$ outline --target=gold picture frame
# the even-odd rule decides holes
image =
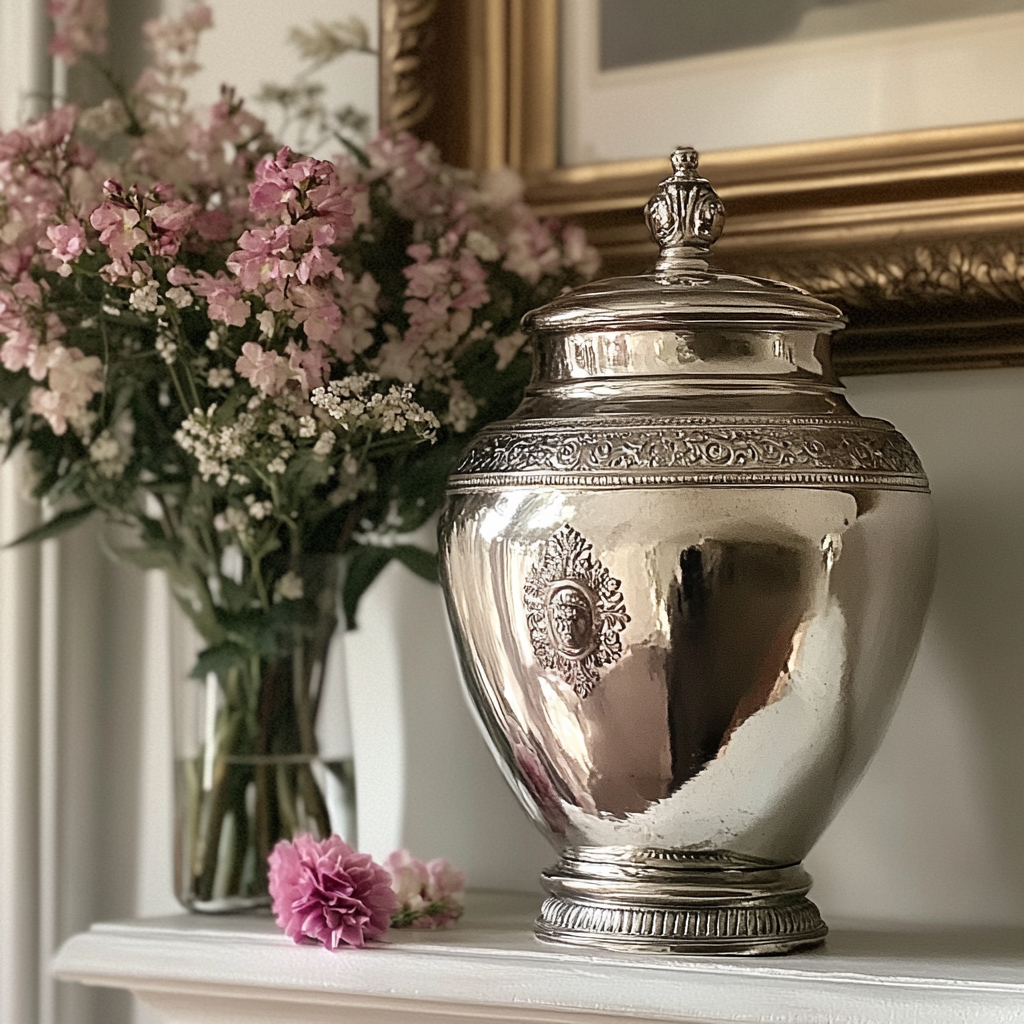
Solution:
[[[847,312],[851,325],[836,338],[835,359],[840,373],[862,373],[1024,365],[1024,120],[703,153],[700,164],[729,208],[726,232],[715,247],[716,262],[727,269],[785,280],[838,303]],[[642,206],[669,170],[668,157],[574,167],[558,167],[558,0],[381,0],[381,122],[396,128],[409,128],[437,144],[448,161],[478,169],[508,164],[524,174],[528,200],[538,213],[572,219],[586,227],[610,274],[638,272],[651,264],[654,250],[643,221]]]

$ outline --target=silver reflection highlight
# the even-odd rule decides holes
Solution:
[[[688,151],[676,151],[675,170],[654,201],[663,254],[651,276],[596,282],[528,316],[537,354],[534,382],[516,415],[480,434],[452,478],[440,530],[442,576],[465,681],[492,750],[530,815],[562,855],[542,881],[549,894],[536,931],[547,940],[619,949],[695,953],[775,953],[816,946],[826,934],[800,863],[837,810],[881,740],[917,647],[932,581],[934,545],[927,481],[910,446],[889,424],[856,416],[828,366],[828,337],[843,321],[835,308],[783,285],[718,273],[703,259],[724,214]]]

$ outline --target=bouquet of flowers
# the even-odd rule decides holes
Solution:
[[[152,62],[135,85],[93,109],[65,106],[0,137],[0,438],[8,453],[25,449],[32,491],[57,512],[26,540],[48,537],[96,512],[128,528],[132,541],[107,542],[117,556],[167,573],[178,601],[206,643],[194,674],[212,686],[217,712],[204,746],[179,767],[179,897],[196,906],[266,900],[266,858],[278,838],[306,830],[325,837],[332,830],[316,772],[315,720],[327,643],[335,623],[336,557],[343,556],[343,608],[351,625],[359,596],[390,557],[429,577],[433,556],[408,544],[380,544],[383,535],[419,528],[439,506],[447,473],[471,432],[514,408],[530,371],[518,323],[523,313],[591,274],[597,260],[578,229],[539,221],[524,205],[517,176],[505,170],[478,177],[443,165],[434,150],[406,134],[385,134],[330,161],[292,153],[228,87],[210,109],[191,109],[185,88],[211,10],[197,3],[178,20],[157,20],[144,27]],[[51,0],[58,28],[53,50],[69,61],[103,51],[103,0]]]

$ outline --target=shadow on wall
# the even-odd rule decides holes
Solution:
[[[395,561],[387,567],[364,598],[359,614],[360,628],[346,637],[346,657],[355,749],[360,848],[380,858],[401,844],[423,859],[443,856],[465,870],[470,887],[538,892],[538,872],[555,861],[556,854],[526,816],[501,775],[472,716],[461,687],[440,588],[415,576]]]
[[[1020,511],[1024,497],[1024,369],[861,378],[848,382],[855,409],[894,421],[918,450],[931,480],[939,535],[939,557],[936,587],[919,656],[888,735],[863,780],[807,860],[815,881],[813,894],[826,916],[913,922],[1024,925],[1024,679],[1024,533]]]
[[[943,495],[939,511],[944,550],[931,615],[950,672],[959,685],[962,704],[973,723],[988,798],[983,811],[992,828],[991,836],[1008,889],[1005,897],[1024,921],[1024,818],[1024,528],[1020,506],[998,495],[966,491]]]

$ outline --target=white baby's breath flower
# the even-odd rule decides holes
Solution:
[[[497,370],[503,370],[510,364],[526,342],[527,338],[526,334],[517,330],[511,334],[495,340],[493,346],[497,357]]]
[[[103,312],[112,317],[120,317],[122,313],[120,309],[107,303],[101,303],[101,308]]]
[[[478,407],[474,399],[470,396],[461,382],[455,380],[452,384],[448,410],[444,417],[444,421],[452,426],[457,433],[464,433],[478,413]]]
[[[278,456],[271,460],[267,465],[267,471],[272,474],[280,475],[286,473],[287,465],[285,461],[282,457]]]
[[[273,503],[268,500],[258,500],[254,495],[250,494],[244,498],[248,513],[254,520],[261,521],[273,513]]]
[[[213,521],[215,529],[219,532],[232,532],[241,533],[248,527],[248,514],[243,510],[235,506],[228,506],[223,512],[216,515]]]
[[[415,401],[412,385],[392,386],[387,393],[368,392],[369,386],[380,379],[374,374],[356,374],[329,383],[326,388],[316,388],[309,398],[313,405],[324,410],[346,430],[363,429],[400,433],[411,426],[417,433],[426,438],[432,438],[439,425],[437,418]]]
[[[302,438],[310,438],[316,435],[317,431],[316,421],[310,416],[301,416],[298,420],[298,436]]]
[[[336,436],[333,431],[325,431],[321,433],[313,447],[313,455],[319,459],[322,459],[329,455],[333,448],[336,440]]]
[[[164,332],[157,333],[155,344],[156,350],[167,365],[170,365],[175,362],[178,347],[171,334]]]
[[[269,310],[266,310],[256,315],[256,319],[260,326],[262,337],[269,339],[273,337],[275,326],[275,317],[273,312]]]
[[[211,388],[229,388],[233,386],[234,382],[234,378],[230,369],[226,368],[213,368],[208,371],[207,378],[207,385]]]
[[[301,599],[304,595],[303,579],[295,571],[288,571],[278,580],[275,589],[275,595],[278,599],[291,600],[296,600]]]
[[[222,331],[216,328],[209,332],[205,341],[205,344],[208,349],[215,352],[220,346],[223,336]]]
[[[122,476],[130,461],[132,453],[132,440],[135,429],[135,423],[130,410],[125,410],[112,427],[102,431],[89,446],[89,456],[99,474],[108,479],[116,479]]]
[[[220,486],[226,486],[232,478],[234,461],[245,457],[254,442],[257,423],[252,413],[246,412],[236,416],[229,424],[215,427],[214,422],[218,407],[213,403],[206,412],[196,409],[184,421],[174,436],[177,443],[196,458],[200,474],[204,482],[214,478]]]
[[[474,229],[467,233],[465,240],[466,247],[481,260],[490,262],[497,261],[501,254],[497,244],[487,235]]]
[[[169,289],[166,294],[167,299],[173,303],[177,308],[182,309],[190,307],[194,303],[194,298],[191,292],[184,287],[176,286]]]
[[[159,304],[159,284],[155,281],[151,280],[133,290],[129,297],[129,305],[134,309],[143,313],[157,312]]]
[[[78,115],[76,127],[94,136],[100,140],[105,140],[127,127],[128,122],[123,103],[113,98],[109,98],[98,106],[87,108]]]

